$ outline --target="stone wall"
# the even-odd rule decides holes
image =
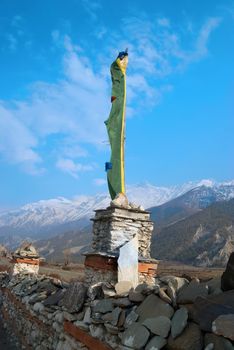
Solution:
[[[5,324],[18,338],[23,349],[42,350],[77,350],[81,349],[102,350],[161,349],[165,346],[167,350],[210,349],[234,349],[234,290],[221,291],[220,277],[207,282],[201,282],[197,279],[190,280],[171,276],[157,277],[154,285],[140,284],[134,289],[126,289],[126,283],[119,283],[114,286],[101,281],[87,288],[82,282],[65,283],[57,279],[40,276],[16,276],[11,279],[7,273],[1,273],[0,278],[1,313]]]
[[[119,248],[128,241],[130,241],[136,234],[138,238],[139,248],[139,256],[146,258],[150,258],[150,251],[151,237],[153,229],[153,224],[150,220],[150,215],[148,212],[132,209],[127,209],[114,207],[110,207],[104,210],[98,210],[95,212],[95,216],[93,220],[93,238],[92,249],[97,252],[114,253],[118,254]]]

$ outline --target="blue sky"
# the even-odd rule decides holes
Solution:
[[[126,174],[127,185],[146,181],[156,185],[172,185],[204,178],[210,178],[220,181],[233,179],[234,113],[234,66],[234,1],[214,0],[199,1],[187,0],[146,0],[127,0],[118,8],[116,1],[108,0],[33,1],[29,0],[1,0],[0,7],[0,172],[1,176],[0,195],[0,208],[14,207],[32,201],[60,196],[71,197],[80,194],[91,194],[106,190],[104,163],[109,160],[109,149],[104,123],[110,111],[110,80],[109,67],[120,50],[129,48],[129,62],[127,82]]]

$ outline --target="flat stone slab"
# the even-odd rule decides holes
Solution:
[[[225,315],[222,315],[213,321],[212,326],[212,330],[216,335],[220,335],[231,340],[234,340],[234,314],[229,314]]]
[[[58,291],[53,294],[52,294],[43,301],[43,304],[46,306],[57,305],[62,299],[64,295],[65,290],[59,289]]]
[[[133,285],[131,286],[136,287],[138,284],[138,239],[137,234],[135,237],[125,244],[119,249],[118,268],[118,282],[123,281],[128,281]]]
[[[229,340],[211,333],[206,333],[204,337],[204,346],[208,346],[209,344],[213,344],[213,350],[233,350],[234,348],[234,347],[230,341]]]
[[[119,281],[115,286],[115,290],[118,296],[119,295],[128,295],[128,294],[130,290],[133,286],[132,282],[131,281],[123,280],[121,281]]]
[[[164,316],[158,316],[160,317],[149,318],[145,320],[142,324],[144,326],[148,329],[154,334],[162,337],[165,338],[168,336],[171,326],[171,322],[169,318]]]
[[[64,306],[70,313],[79,312],[80,310],[83,306],[85,299],[87,291],[87,289],[84,285],[83,283],[79,282],[72,282],[69,287],[64,294],[63,298],[59,304],[60,306]]]
[[[122,344],[131,348],[138,349],[142,349],[146,344],[149,338],[150,334],[150,333],[145,327],[138,323],[134,323],[123,333],[122,338]]]
[[[100,300],[93,308],[93,310],[96,314],[96,312],[105,313],[113,311],[114,307],[113,308],[113,303],[112,299],[104,299]]]
[[[182,333],[187,324],[188,316],[188,311],[185,307],[181,307],[183,308],[178,309],[173,316],[171,323],[171,335],[173,339],[174,339]]]
[[[148,296],[147,296],[145,300],[140,304],[136,310],[136,312],[139,316],[138,322],[142,323],[143,322],[148,318],[152,318],[160,316],[165,316],[169,318],[169,319],[173,316],[174,312],[174,309],[167,303],[163,301],[157,296],[153,294],[152,294]]]
[[[167,343],[166,339],[163,338],[159,336],[154,336],[148,343],[145,348],[145,350],[159,350],[163,348],[166,344]]]
[[[230,291],[224,292],[218,295],[212,295],[205,298],[199,298],[195,300],[194,307],[194,315],[202,330],[208,332],[212,332],[212,322],[221,315],[234,314],[234,290]]]
[[[171,335],[168,339],[167,349],[170,350],[202,350],[203,348],[203,340],[202,333],[199,327],[199,326],[194,323],[189,323],[182,334],[175,339],[173,339]]]

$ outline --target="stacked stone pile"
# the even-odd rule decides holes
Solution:
[[[60,350],[87,349],[84,345],[72,337],[66,330],[65,324],[70,324],[106,344],[113,349],[125,350],[138,349],[153,350],[157,349],[182,350],[211,350],[234,349],[234,285],[231,284],[233,276],[231,272],[222,277],[222,285],[226,286],[225,290],[221,290],[221,278],[216,278],[204,283],[195,278],[191,280],[174,276],[158,277],[155,281],[155,285],[140,284],[134,290],[128,282],[120,282],[115,285],[100,282],[88,288],[81,282],[75,282],[68,284],[61,281],[43,276],[20,276],[11,278],[6,274],[2,274],[1,281],[1,291],[3,316],[7,314],[10,320],[16,322],[14,327],[24,337],[24,341],[36,350],[53,349]],[[25,306],[25,311],[20,312],[20,304]],[[230,272],[231,266],[231,261],[227,269]],[[6,322],[9,327],[13,322]],[[35,319],[39,320],[36,326]],[[93,346],[95,350],[100,348]]]
[[[13,253],[12,258],[13,267],[12,272],[13,275],[21,274],[25,273],[26,274],[30,273],[33,274],[37,274],[39,270],[39,255],[37,251],[33,245],[31,243],[25,242]]]

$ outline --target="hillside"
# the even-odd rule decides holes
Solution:
[[[152,256],[159,259],[174,260],[189,264],[193,264],[199,266],[224,266],[226,263],[231,251],[234,251],[234,198],[228,201],[218,202],[188,217],[173,224],[168,225],[155,234],[152,241]]]
[[[105,193],[92,196],[79,195],[71,199],[67,199],[62,197],[47,200],[43,200],[25,205],[17,209],[0,213],[0,243],[14,248],[23,240],[28,239],[35,240],[46,239],[57,235],[76,230],[77,231],[81,230],[89,224],[89,220],[93,215],[94,209],[106,208],[110,202],[110,197]],[[210,180],[203,180],[199,182],[189,182],[181,185],[168,187],[159,187],[147,183],[132,186],[128,186],[127,195],[130,201],[141,205],[145,208],[158,206],[182,195],[193,188],[199,188],[204,186],[213,188],[218,192],[223,192],[222,187],[225,187],[226,198],[234,197],[234,185],[232,181],[231,183],[217,184]]]
[[[178,197],[156,207],[150,208],[151,214],[151,218],[155,223],[155,227],[156,231],[162,227],[176,222],[189,216],[207,207],[213,203],[226,200],[232,198],[232,194],[233,186],[229,185],[215,186],[207,186],[203,185],[192,189]]]

